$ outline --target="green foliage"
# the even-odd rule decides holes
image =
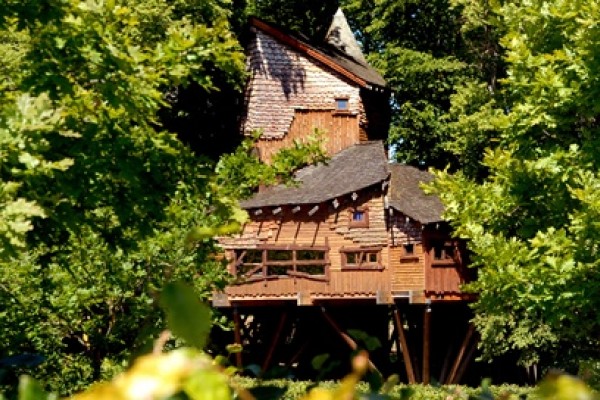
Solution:
[[[331,22],[331,19],[337,8],[337,1],[329,1],[325,2],[311,1],[269,0],[247,0],[246,3],[245,13],[247,16],[254,15],[288,29],[300,32],[307,37],[317,41],[322,40]]]
[[[195,225],[220,226],[229,222],[236,209],[234,202],[219,197],[211,183],[212,165],[202,163],[172,134],[158,124],[158,111],[167,106],[164,89],[193,82],[206,90],[213,89],[213,73],[237,83],[242,76],[243,54],[228,25],[228,1],[106,1],[44,2],[43,6],[11,1],[0,3],[0,27],[6,56],[0,66],[4,75],[0,84],[0,325],[6,328],[0,334],[2,357],[26,353],[41,354],[45,360],[39,367],[21,367],[39,377],[51,388],[62,394],[87,386],[90,382],[122,368],[132,352],[138,351],[160,326],[161,316],[154,299],[166,278],[193,283],[196,292],[206,299],[213,289],[223,287],[229,277],[215,255],[218,251],[211,239],[185,248],[183,238]]]
[[[450,112],[451,98],[456,92],[458,87],[469,82],[486,82],[491,72],[479,59],[479,52],[474,51],[475,47],[463,34],[460,8],[453,8],[447,0],[423,1],[418,0],[388,1],[346,0],[341,3],[356,32],[370,63],[382,72],[393,94],[392,103],[392,117],[389,142],[394,149],[396,161],[419,166],[434,166],[443,168],[449,165],[455,169],[463,165],[473,153],[461,154],[450,146],[462,136],[447,126],[457,120],[457,114]]]
[[[200,349],[204,349],[210,331],[211,311],[207,305],[199,302],[192,288],[182,283],[171,283],[164,286],[161,292],[160,303],[166,315],[166,320],[168,325],[175,335],[183,339],[189,344]]]
[[[303,141],[295,140],[292,146],[279,150],[273,157],[270,164],[266,164],[260,161],[256,152],[255,144],[258,139],[260,132],[251,137],[246,138],[234,153],[222,155],[216,168],[216,186],[219,187],[224,197],[247,198],[261,185],[267,186],[279,183],[293,184],[293,173],[302,167],[320,162],[325,162],[327,158],[321,146],[323,136],[322,132],[316,131],[312,134],[306,137]]]
[[[491,399],[515,399],[531,397],[535,389],[510,385],[494,385],[477,388],[456,385],[446,386],[412,385],[401,384],[392,386],[385,394],[389,396],[388,398],[380,394],[381,398],[422,400],[475,399],[485,397],[477,397],[487,391],[492,395]],[[297,381],[281,379],[277,380],[259,380],[251,378],[236,377],[232,378],[235,385],[248,389],[256,387],[274,387],[286,389],[280,398],[282,400],[297,400],[306,395],[313,383],[308,381]],[[373,394],[368,384],[361,381],[356,385],[356,389],[359,394],[359,398],[366,398]],[[337,387],[338,383],[330,381],[318,382],[319,387],[329,390]]]
[[[467,139],[456,146],[467,146],[478,138],[495,137],[494,148],[486,150],[481,165],[490,175],[478,183],[468,171],[452,176],[441,172],[435,185],[447,208],[446,215],[453,223],[458,234],[467,239],[479,272],[478,280],[468,288],[479,293],[474,321],[481,333],[485,358],[517,350],[524,365],[541,361],[575,371],[579,361],[598,357],[600,322],[598,296],[598,246],[600,235],[597,224],[600,207],[598,171],[600,163],[597,101],[600,71],[598,60],[600,45],[596,22],[600,16],[600,4],[596,1],[574,3],[534,1],[521,4],[475,2],[468,15],[474,18],[473,27],[494,24],[495,32],[502,32],[501,44],[506,48],[507,77],[502,80],[491,102],[474,101],[482,106],[469,109],[465,97],[458,98],[464,111],[456,127],[468,127]],[[479,19],[484,8],[491,14]]]

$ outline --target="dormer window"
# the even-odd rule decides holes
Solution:
[[[349,99],[347,98],[336,98],[335,101],[336,107],[336,111],[341,112],[348,112],[349,110]]]

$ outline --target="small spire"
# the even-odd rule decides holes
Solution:
[[[338,8],[334,16],[325,38],[326,42],[334,46],[347,55],[351,57],[360,63],[367,64],[361,49],[351,29],[341,8]]]

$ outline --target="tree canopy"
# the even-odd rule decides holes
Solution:
[[[495,4],[485,16],[481,12],[487,2],[465,2],[467,15],[474,26],[489,25],[503,34],[500,41],[506,53],[507,76],[499,82],[498,95],[508,99],[505,107],[490,103],[484,112],[467,112],[460,119],[468,137],[486,136],[486,126],[497,132],[496,141],[487,148],[482,163],[490,175],[479,182],[466,172],[455,174],[439,173],[435,191],[442,196],[447,208],[446,215],[453,223],[458,234],[468,239],[475,263],[479,268],[479,279],[469,287],[478,293],[475,322],[482,336],[484,355],[490,357],[515,350],[519,351],[525,365],[545,359],[566,368],[582,359],[598,357],[598,332],[600,328],[598,262],[599,169],[598,92],[600,42],[597,22],[600,17],[600,4],[596,1],[575,2],[547,1]]]
[[[0,4],[0,18],[5,54],[0,94],[0,169],[2,264],[0,271],[0,322],[2,326],[0,356],[35,352],[45,358],[36,373],[60,392],[73,391],[119,366],[136,346],[140,347],[154,333],[160,318],[152,297],[167,278],[192,281],[199,294],[208,295],[213,288],[226,284],[226,273],[214,256],[215,250],[210,240],[187,248],[182,243],[191,227],[226,225],[233,214],[232,202],[217,194],[216,186],[211,184],[212,165],[196,158],[172,131],[167,131],[160,123],[159,112],[168,107],[168,90],[193,83],[207,92],[214,89],[213,76],[241,86],[244,57],[241,48],[230,27],[228,1],[91,1],[43,2],[38,6],[10,1]]]

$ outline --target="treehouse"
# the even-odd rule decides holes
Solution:
[[[319,343],[330,351],[333,345],[322,336],[315,338],[314,328],[324,324],[349,347],[355,348],[358,343],[344,332],[346,327],[357,327],[389,344],[379,357],[382,365],[390,351],[400,353],[406,380],[428,382],[432,368],[437,369],[441,381],[457,382],[474,346],[460,285],[469,279],[462,242],[453,238],[441,216],[443,208],[438,198],[424,194],[420,185],[433,179],[430,174],[413,167],[389,163],[384,143],[389,125],[389,92],[381,75],[367,64],[342,12],[338,10],[323,43],[315,44],[301,36],[255,18],[250,20],[252,39],[248,47],[248,65],[250,76],[246,91],[246,112],[241,129],[246,136],[259,129],[262,133],[257,144],[258,157],[268,163],[276,151],[308,137],[316,128],[325,133],[323,147],[330,156],[329,162],[304,168],[295,174],[296,186],[279,185],[262,189],[241,205],[251,216],[240,234],[219,239],[229,261],[229,271],[237,280],[222,292],[213,294],[213,305],[232,311],[236,325],[235,340],[244,344],[244,356],[261,362],[265,371],[274,362],[283,365],[296,365],[311,343]],[[461,307],[439,307],[451,313],[441,313],[440,327],[450,318],[457,322],[454,329],[465,337],[452,364],[452,350],[437,365],[430,360],[430,341],[444,332],[442,328],[432,335],[431,314],[438,304],[453,304]],[[433,347],[448,347],[451,340],[442,338]],[[284,336],[288,346],[276,351]]]

